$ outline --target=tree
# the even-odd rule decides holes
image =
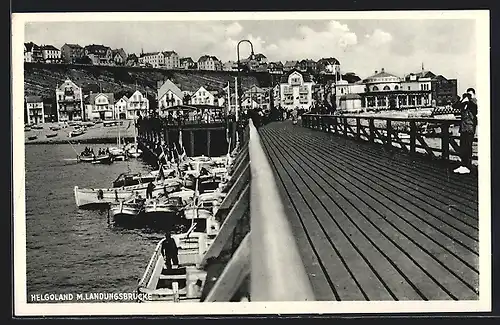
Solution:
[[[189,104],[191,100],[192,96],[186,93],[187,94],[184,94],[182,101],[184,105],[189,105]]]

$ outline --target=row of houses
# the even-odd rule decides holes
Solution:
[[[24,43],[24,62],[31,62],[54,63],[60,63],[104,65],[125,65],[127,61],[128,57],[126,53],[122,48],[118,49],[112,49],[106,46],[93,44],[83,47],[77,44],[65,44],[59,49],[52,45],[38,45],[32,42]]]
[[[270,109],[271,105],[285,109],[301,109],[308,111],[314,106],[327,104],[344,111],[353,111],[363,109],[404,109],[422,107],[444,106],[455,102],[457,98],[457,80],[434,74],[422,67],[421,71],[408,74],[402,77],[387,72],[383,68],[367,78],[357,80],[348,74],[332,78],[324,82],[314,78],[311,74],[295,68],[283,74],[272,87],[262,87],[252,85],[246,89],[241,89],[239,96],[239,107],[243,109]],[[130,96],[115,97],[114,93],[98,92],[85,95],[82,88],[69,79],[55,89],[55,105],[58,121],[109,119],[131,119],[137,116],[146,116],[151,113],[149,96],[137,90]],[[157,83],[156,105],[159,116],[166,116],[169,107],[181,105],[205,105],[225,107],[232,111],[236,105],[235,89],[230,85],[215,88],[208,86],[201,86],[197,89],[188,89],[168,79]],[[26,115],[29,123],[45,123],[44,103],[40,97],[31,96],[26,98]]]
[[[267,72],[275,74],[282,74],[296,68],[302,72],[331,74],[340,73],[340,62],[334,58],[323,58],[317,61],[306,59],[300,61],[270,62],[264,54],[259,53],[240,60],[240,65],[235,61],[228,61],[224,63],[215,56],[206,54],[199,57],[197,62],[190,57],[180,57],[176,51],[171,50],[145,53],[141,51],[139,55],[133,53],[127,54],[123,48],[116,49],[100,44],[94,44],[83,46],[76,44],[66,43],[59,49],[52,45],[40,45],[30,42],[24,44],[24,62],[58,63],[102,65],[120,65],[170,69],[186,69],[220,71],[235,71],[239,70],[246,71]]]

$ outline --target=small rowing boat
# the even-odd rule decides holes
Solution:
[[[135,197],[130,199],[123,201],[111,203],[109,212],[111,217],[113,218],[114,222],[119,223],[124,223],[134,221],[135,219],[143,209],[144,205],[144,200],[139,197]]]
[[[56,137],[58,133],[57,132],[54,132],[46,134],[47,139],[48,138],[51,138]]]
[[[28,136],[28,140],[33,140],[37,139],[37,136],[35,135],[31,135],[33,136]]]

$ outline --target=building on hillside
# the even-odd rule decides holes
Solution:
[[[60,63],[62,60],[61,55],[61,51],[57,48],[52,45],[43,45],[41,46],[42,56],[43,62],[48,63]]]
[[[181,67],[180,63],[180,59],[178,55],[175,51],[164,51],[162,52],[142,53],[139,59],[139,63],[143,66],[150,66],[154,68],[177,69]]]
[[[164,63],[162,67],[162,68],[169,69],[177,69],[181,68],[179,55],[174,51],[166,51],[162,52],[164,57],[163,61]]]
[[[238,69],[237,62],[233,61],[228,61],[224,63],[222,69],[225,71],[238,71]]]
[[[129,101],[128,97],[124,95],[124,96],[117,101],[116,102],[114,106],[114,116],[118,118],[116,119],[126,119],[127,117],[128,101]]]
[[[180,58],[180,68],[185,69],[196,69],[196,62],[190,57]]]
[[[168,79],[164,82],[158,81],[158,91],[157,95],[159,112],[158,112],[160,116],[165,116],[166,112],[166,109],[173,106],[182,105],[184,96],[185,95],[181,89],[174,83]]]
[[[298,61],[294,60],[290,61],[286,61],[284,65],[283,66],[283,70],[284,72],[288,72],[292,70],[297,68],[298,66]]]
[[[222,64],[220,60],[217,57],[208,55],[202,55],[197,62],[197,66],[198,70],[202,70],[221,71],[222,69]]]
[[[280,78],[280,105],[281,107],[289,110],[297,108],[298,109],[310,110],[313,102],[312,89],[314,82],[313,82],[310,74],[302,72],[297,69],[294,69],[289,71]]]
[[[333,58],[323,58],[317,61],[316,66],[316,70],[318,73],[331,74],[340,74],[340,63],[337,59],[332,57]]]
[[[141,54],[138,59],[140,66],[150,67],[157,68],[161,66],[159,65],[163,65],[163,54],[160,52],[150,52],[146,53],[141,53]]]
[[[211,105],[215,106],[219,103],[216,99],[217,94],[218,96],[218,91],[214,89],[211,89],[208,87],[201,86],[198,90],[193,93],[191,97],[191,104],[194,105]]]
[[[85,51],[83,47],[77,44],[71,44],[65,43],[61,48],[61,56],[64,62],[69,64],[78,63],[85,55]]]
[[[311,59],[302,59],[298,64],[298,70],[303,71],[301,72],[315,73],[317,69],[317,62]]]
[[[123,48],[118,49],[112,50],[112,62],[116,65],[117,65],[121,66],[126,64],[127,60],[127,55]]]
[[[44,103],[42,97],[38,96],[27,96],[25,99],[26,112],[27,116],[27,122],[30,124],[36,124],[45,123]]]
[[[55,89],[56,101],[56,105],[57,119],[59,122],[68,121],[73,121],[82,120],[84,117],[83,96],[82,89],[69,79],[66,79],[64,83],[59,86]]]
[[[113,120],[118,118],[115,114],[114,104],[115,105],[114,97],[114,93],[91,93],[86,99],[86,107],[87,115],[90,120],[100,119],[101,120]]]
[[[266,89],[253,85],[243,93],[243,98],[242,105],[244,108],[251,109],[256,109],[254,108],[262,109],[266,109],[270,108],[270,102],[269,89]],[[246,103],[252,107],[245,107],[244,103]]]
[[[42,51],[41,47],[36,44],[32,42],[30,42],[24,44],[24,61],[27,62],[42,62],[43,60]]]
[[[108,65],[112,64],[113,61],[112,52],[111,48],[107,46],[101,45],[91,44],[93,45],[88,45],[84,48],[86,57],[89,57],[92,62],[93,65]]]
[[[134,119],[139,116],[146,117],[148,113],[150,107],[149,100],[146,95],[137,90],[128,98],[128,104],[126,114],[126,119]]]
[[[272,74],[276,74],[280,75],[283,74],[284,70],[284,66],[283,66],[282,62],[278,61],[276,62],[271,62],[267,64],[267,71]]]
[[[253,59],[257,61],[260,64],[267,64],[268,62],[268,60],[266,56],[261,53],[257,53],[259,54],[255,54]]]
[[[127,56],[126,65],[129,66],[136,66],[140,63],[139,62],[137,55],[133,53],[132,53]]]

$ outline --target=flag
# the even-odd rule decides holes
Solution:
[[[165,153],[162,145],[161,147],[161,153],[158,158],[158,159],[161,163],[161,160],[165,157]]]
[[[181,162],[182,161],[186,158],[187,155],[185,149],[183,145],[182,131],[180,129],[179,134],[179,142],[181,153],[181,154],[179,158]]]

